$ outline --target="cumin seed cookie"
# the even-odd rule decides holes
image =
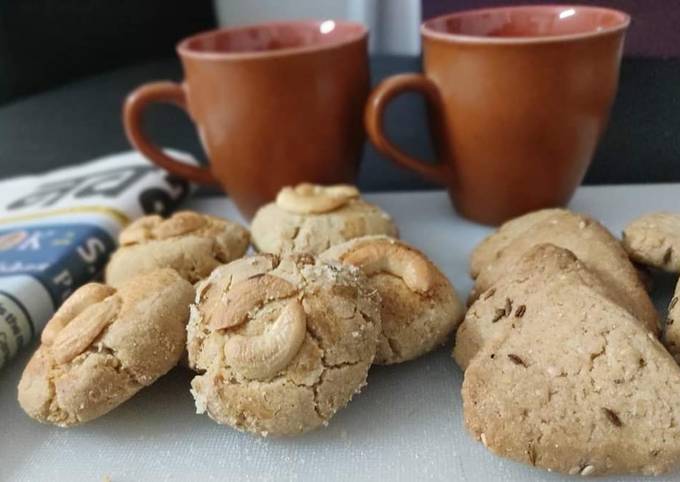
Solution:
[[[520,323],[528,310],[529,302],[533,306],[540,306],[544,299],[544,284],[546,279],[551,278],[551,289],[568,291],[573,286],[585,286],[602,296],[614,301],[608,286],[582,264],[571,251],[549,244],[542,244],[529,249],[515,265],[512,271],[507,273],[491,288],[482,294],[469,308],[457,332],[453,355],[459,366],[465,371],[472,360],[483,347],[496,337],[505,336]]]
[[[382,328],[375,363],[382,364],[399,363],[416,358],[445,343],[464,315],[464,307],[451,283],[424,254],[404,242],[384,236],[367,236],[354,239],[331,248],[320,255],[320,259],[354,265],[362,269],[368,278],[368,286],[377,291],[381,299],[381,314]]]
[[[105,278],[108,285],[116,286],[134,276],[161,268],[173,268],[192,284],[206,276],[217,266],[243,256],[249,247],[249,232],[239,224],[213,216],[187,211],[180,211],[165,219],[157,215],[146,216],[138,219],[125,228],[119,235],[119,248],[112,256],[106,268]]]
[[[674,273],[680,273],[680,213],[656,212],[639,217],[626,226],[623,233],[623,246],[631,258],[636,262]]]
[[[305,252],[313,254],[319,254],[331,246],[365,235],[382,234],[393,237],[398,236],[398,231],[391,217],[378,207],[362,200],[356,187],[347,185],[323,186],[304,183],[293,187],[285,187],[279,193],[275,201],[262,207],[256,214],[251,225],[253,243],[258,251],[279,254],[289,252]]]
[[[31,417],[41,422],[66,427],[86,422],[105,414],[130,398],[142,388],[151,384],[177,364],[185,348],[186,326],[194,288],[172,269],[163,269],[141,275],[122,284],[118,289],[95,283],[88,284],[75,291],[63,304],[46,326],[41,337],[41,344],[27,365],[18,386],[18,400],[23,410]]]
[[[540,246],[527,256],[541,256],[545,265],[535,264],[535,272],[510,273],[495,286],[497,299],[479,299],[475,304],[487,317],[496,311],[499,299],[511,299],[512,313],[498,320],[507,326],[481,348],[466,370],[462,391],[465,424],[471,434],[495,454],[545,469],[575,475],[597,475],[627,473],[658,474],[670,470],[680,462],[680,426],[675,422],[680,416],[680,368],[652,333],[626,310],[596,289],[597,278],[588,274],[587,268],[571,254],[559,248]]]
[[[279,256],[262,254],[238,260],[218,268],[206,279],[197,285],[195,303],[191,308],[187,345],[190,366],[201,374],[192,379],[192,391],[198,413],[206,413],[218,423],[261,435],[296,435],[323,425],[365,385],[368,370],[374,360],[380,327],[379,296],[367,287],[367,280],[358,268],[326,264],[307,254]]]
[[[611,297],[654,332],[658,332],[658,314],[635,268],[630,261],[620,242],[602,225],[590,217],[563,209],[548,209],[527,214],[507,222],[478,245],[471,255],[470,272],[475,282],[471,301],[490,288],[506,273],[512,270],[520,258],[531,248],[539,244],[548,243],[570,250],[608,287]]]

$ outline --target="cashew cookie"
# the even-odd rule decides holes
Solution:
[[[647,214],[636,219],[626,226],[623,233],[623,245],[630,257],[636,262],[674,273],[680,273],[680,214],[676,213],[659,212]]]
[[[608,287],[611,297],[654,332],[658,332],[658,314],[635,268],[630,261],[620,242],[603,226],[592,218],[563,209],[548,209],[530,213],[507,222],[478,245],[472,253],[470,263],[470,272],[475,281],[475,286],[470,297],[472,301],[490,288],[506,273],[512,271],[520,258],[530,249],[538,244],[549,243],[570,250]]]
[[[305,252],[317,255],[332,246],[363,235],[380,234],[396,237],[398,232],[390,216],[379,208],[362,200],[359,196],[359,192],[355,187],[346,185],[324,186],[308,184],[300,184],[295,187],[285,187],[279,193],[275,202],[265,205],[256,213],[251,226],[253,242],[258,251],[279,254],[289,252]]]
[[[206,413],[218,423],[261,435],[294,435],[325,425],[339,408],[343,408],[365,383],[368,370],[374,360],[380,326],[379,296],[368,288],[365,276],[356,268],[322,263],[310,255],[290,255],[280,258],[276,255],[262,254],[238,260],[218,268],[206,279],[197,285],[195,303],[191,308],[187,345],[190,366],[200,373],[191,383],[198,413]]]
[[[380,294],[382,329],[375,362],[379,364],[399,363],[416,358],[443,344],[462,319],[465,310],[453,286],[434,264],[421,252],[405,243],[385,236],[365,236],[333,247],[320,255],[321,260],[335,261],[360,267],[368,277],[368,285]]]
[[[130,398],[142,388],[149,385],[176,365],[184,351],[186,336],[186,324],[194,291],[192,286],[172,269],[163,269],[138,276],[124,283],[117,289],[95,283],[88,284],[75,291],[48,322],[41,337],[41,344],[27,365],[18,386],[18,400],[24,411],[31,417],[41,422],[67,427],[86,422],[105,414]]]
[[[680,405],[680,368],[652,333],[626,310],[606,296],[600,281],[569,251],[543,244],[530,250],[522,262],[522,268],[506,274],[494,287],[475,302],[459,330],[456,347],[470,342],[470,334],[460,333],[465,329],[485,331],[496,330],[471,360],[465,372],[462,393],[465,425],[472,435],[495,454],[544,469],[582,476],[627,473],[657,474],[671,470],[680,462]]]
[[[134,276],[161,268],[173,268],[184,278],[193,283],[207,276],[215,267],[243,256],[248,248],[249,242],[249,232],[239,224],[213,216],[187,211],[180,211],[165,219],[157,215],[145,216],[133,222],[122,231],[119,236],[120,247],[112,256],[107,266],[105,276],[107,284],[115,286]]]

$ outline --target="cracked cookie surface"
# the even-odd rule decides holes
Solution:
[[[173,270],[164,269],[141,275],[126,282],[117,289],[95,283],[86,284],[71,295],[48,323],[43,332],[40,345],[25,369],[18,387],[18,400],[24,411],[38,421],[65,427],[83,423],[105,414],[131,397],[142,388],[151,384],[177,364],[184,350],[186,335],[185,329],[193,294],[193,287]]]
[[[510,273],[495,286],[495,293],[485,300],[483,294],[471,309],[493,318],[497,310],[505,327],[483,345],[466,369],[462,392],[465,424],[469,431],[495,454],[538,467],[575,475],[599,475],[621,473],[659,474],[675,467],[680,459],[680,427],[676,422],[680,416],[680,368],[651,332],[597,288],[597,278],[588,275],[587,270],[572,254],[551,246],[540,246],[527,256],[542,252],[544,265],[535,265],[535,272]],[[505,299],[511,299],[512,309],[506,310]]]
[[[631,259],[642,264],[655,267],[673,273],[680,273],[680,213],[657,212],[645,215],[636,219],[626,226],[623,235],[623,244]]]
[[[363,269],[368,278],[368,286],[380,293],[382,329],[375,362],[379,364],[399,363],[416,358],[443,344],[462,319],[465,310],[453,286],[438,268],[422,253],[404,242],[383,236],[365,236],[333,247],[320,255],[321,259],[354,265]]]
[[[321,262],[310,255],[291,255],[280,257],[266,253],[238,260],[218,268],[205,280],[197,284],[195,304],[191,308],[187,344],[190,366],[199,373],[191,383],[198,413],[206,413],[217,422],[261,435],[294,435],[322,426],[358,392],[365,383],[368,370],[374,359],[380,327],[379,296],[367,287],[365,276],[356,267],[334,266]]]
[[[473,300],[490,288],[506,273],[512,270],[517,262],[530,248],[543,243],[549,243],[572,251],[585,266],[603,281],[609,290],[611,298],[625,308],[635,317],[656,333],[658,329],[659,316],[635,268],[630,261],[620,242],[602,225],[590,217],[563,209],[546,209],[521,216],[505,223],[495,232],[482,241],[473,251],[470,261],[470,273],[476,283],[470,298]]]
[[[275,202],[265,205],[256,213],[251,226],[253,242],[258,251],[279,254],[289,252],[305,252],[317,255],[332,246],[360,236],[381,234],[393,237],[398,236],[398,231],[391,217],[378,207],[362,200],[359,196],[359,192],[353,186],[334,186],[326,187],[315,185],[304,184],[291,188],[283,188]]]
[[[165,219],[157,215],[144,216],[127,226],[119,235],[119,249],[114,252],[106,268],[105,277],[108,284],[115,286],[134,276],[161,268],[172,268],[190,282],[194,283],[208,275],[215,267],[243,256],[249,247],[249,232],[239,224],[213,216],[187,211],[180,211]]]

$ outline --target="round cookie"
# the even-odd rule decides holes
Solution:
[[[248,249],[249,241],[249,232],[239,224],[213,216],[187,211],[180,211],[165,219],[157,215],[145,216],[133,222],[122,231],[119,236],[120,247],[112,256],[106,268],[105,276],[107,284],[115,286],[134,276],[161,268],[173,268],[184,278],[193,283],[205,277],[217,266],[243,256]]]
[[[308,184],[300,184],[295,187],[285,187],[279,193],[275,202],[265,205],[256,213],[251,226],[253,242],[258,251],[280,254],[287,252],[305,252],[317,255],[332,246],[360,236],[381,234],[396,237],[399,233],[390,216],[379,208],[362,200],[359,192],[355,187],[346,185],[324,186]]]
[[[185,328],[194,291],[192,286],[172,269],[164,269],[141,275],[126,282],[117,289],[94,283],[86,285],[74,292],[47,324],[41,338],[42,342],[25,369],[18,386],[18,402],[29,416],[41,422],[67,427],[86,422],[105,414],[130,398],[139,390],[149,385],[176,365],[184,351],[186,336]]]
[[[445,343],[450,335],[462,320],[465,309],[454,288],[448,280],[424,254],[403,242],[383,236],[365,236],[333,247],[320,255],[321,259],[354,265],[361,268],[367,276],[369,286],[377,291],[381,298],[381,313],[382,329],[375,362],[379,364],[392,364],[414,359]]]
[[[190,366],[201,374],[192,379],[192,391],[198,413],[206,413],[216,422],[261,435],[294,435],[325,425],[338,409],[343,408],[365,383],[368,370],[374,359],[380,327],[379,296],[367,287],[365,277],[358,268],[328,265],[309,255],[290,255],[280,258],[276,255],[263,254],[238,260],[218,268],[208,278],[197,285],[195,303],[191,308],[187,344]]]
[[[642,264],[655,267],[673,273],[680,273],[680,213],[657,212],[645,215],[633,220],[623,231],[623,245],[629,256],[635,261]]]

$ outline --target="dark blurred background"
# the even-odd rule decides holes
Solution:
[[[0,0],[0,103],[72,80],[148,59],[171,56],[177,40],[191,33],[210,28],[215,25],[212,1],[200,0],[180,2],[161,0]]]
[[[423,19],[451,11],[513,3],[565,3],[528,0],[255,0],[198,0],[190,1],[146,0],[0,0],[0,177],[26,172],[39,172],[129,148],[120,124],[120,109],[126,93],[143,82],[159,79],[181,79],[181,70],[174,54],[174,44],[186,35],[227,23],[248,20],[251,11],[263,13],[262,3],[271,5],[270,17],[279,17],[290,6],[290,16],[305,17],[335,16],[342,4],[350,11],[387,12],[373,28],[373,37],[382,41],[391,34],[381,24],[408,21],[409,28],[398,27],[391,35],[396,40],[409,35],[417,39],[417,24]],[[629,11],[633,16],[622,67],[620,88],[608,130],[585,181],[589,183],[656,182],[680,181],[680,0],[602,0],[575,3],[604,5]],[[418,155],[431,157],[422,100],[414,95],[405,95],[388,112],[388,129],[397,142]],[[171,107],[159,106],[147,116],[152,137],[162,144],[183,149],[203,158],[193,127],[183,113]],[[415,176],[395,167],[367,145],[360,182],[364,189],[407,189],[432,187]],[[374,83],[390,74],[421,69],[416,45],[401,51],[389,48],[389,37],[385,48],[373,43],[372,74]]]

